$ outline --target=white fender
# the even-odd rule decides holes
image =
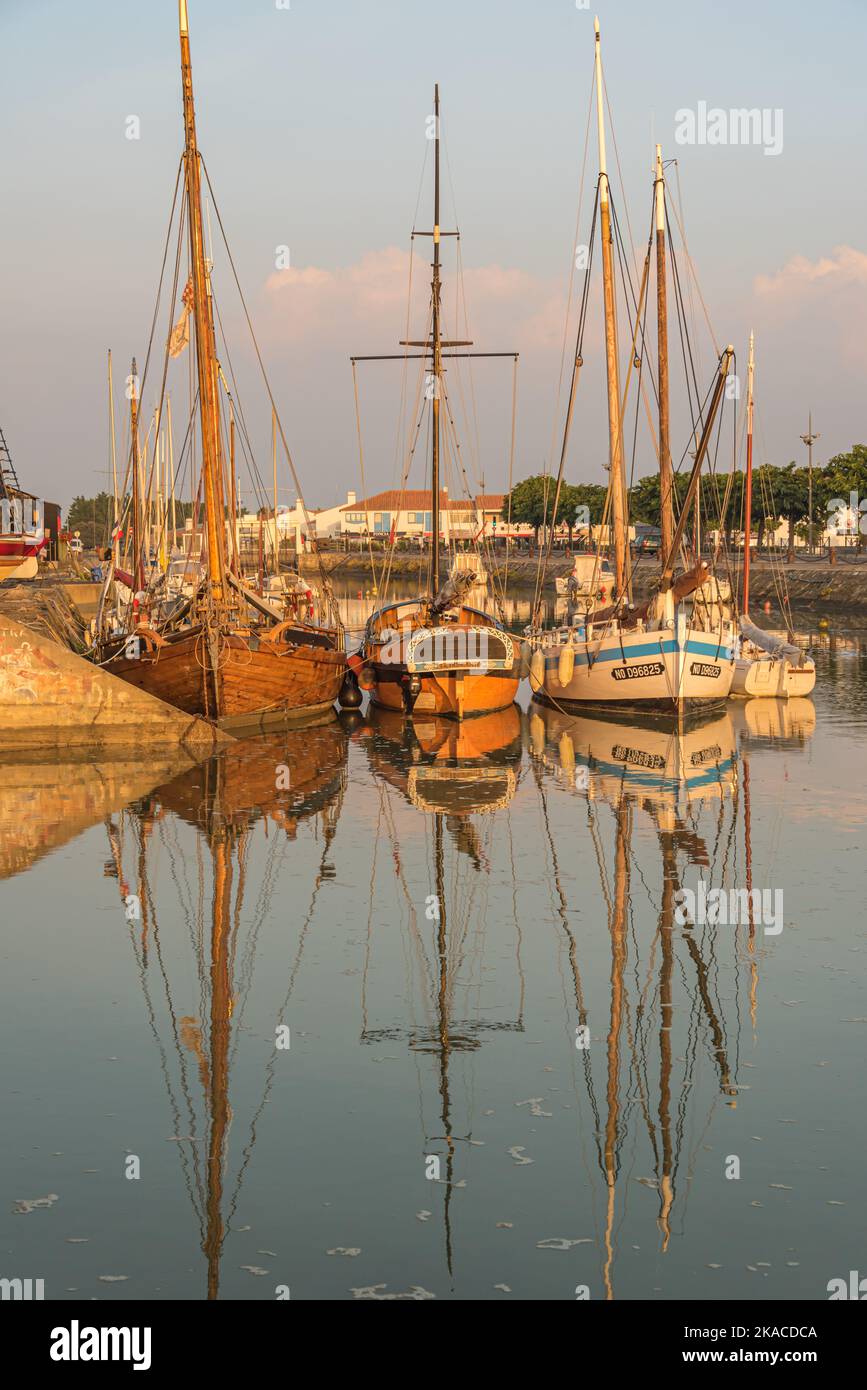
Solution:
[[[570,682],[574,673],[575,656],[574,649],[571,643],[567,643],[561,650],[558,665],[558,679],[561,687],[566,687]]]
[[[542,649],[537,648],[533,653],[530,665],[530,674],[533,693],[535,693],[542,690],[544,685],[545,667],[545,656]]]

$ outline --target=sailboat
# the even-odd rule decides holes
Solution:
[[[626,474],[623,445],[625,395],[621,396],[615,292],[613,218],[607,169],[600,31],[597,19],[595,38],[595,79],[599,164],[597,204],[603,272],[609,447],[609,482],[606,514],[610,514],[614,554],[613,602],[603,609],[591,606],[573,616],[569,625],[540,633],[538,626],[539,600],[528,637],[534,647],[529,675],[535,699],[558,706],[620,708],[654,714],[683,714],[721,704],[730,693],[734,626],[715,598],[715,582],[706,562],[696,555],[694,564],[675,578],[674,570],[681,551],[686,525],[696,503],[702,466],[706,458],[734,356],[732,346],[721,353],[707,408],[703,415],[689,483],[676,525],[673,506],[674,486],[669,440],[666,287],[666,221],[661,149],[657,145],[654,193],[657,281],[659,397],[659,448],[662,546],[662,570],[655,595],[642,605],[632,605],[629,573]],[[553,535],[582,356],[586,295],[579,327],[551,529]],[[637,343],[650,259],[649,245],[632,343],[633,366],[639,363]],[[696,594],[706,601],[686,606],[685,599]]]
[[[196,133],[187,3],[178,0],[185,136],[184,177],[191,268],[190,285],[196,349],[198,399],[202,447],[204,527],[208,566],[204,581],[166,628],[148,621],[146,605],[139,607],[125,633],[97,645],[96,656],[107,671],[191,714],[205,717],[228,729],[261,728],[273,723],[315,717],[331,708],[346,674],[341,626],[319,627],[291,618],[279,621],[273,607],[245,585],[227,545],[225,457],[220,422],[221,368],[217,357],[210,269],[204,246],[200,156]],[[142,579],[137,429],[133,418],[131,434],[133,517],[134,588],[141,593]]]
[[[748,372],[746,469],[744,508],[744,548],[742,601],[739,621],[741,638],[735,661],[731,695],[744,698],[767,697],[787,698],[807,696],[813,691],[816,678],[815,662],[799,647],[791,642],[783,641],[754,624],[749,618],[751,517],[753,466],[754,352],[754,336],[750,333]]]
[[[44,507],[40,500],[21,489],[4,434],[0,427],[0,579],[28,579],[37,576],[38,559],[49,542],[44,525]]]
[[[471,345],[464,341],[443,341],[441,327],[440,241],[443,234],[440,225],[440,181],[439,86],[435,86],[433,254],[429,335],[423,341],[407,342],[404,347],[420,347],[427,366],[431,421],[431,481],[432,523],[430,589],[426,597],[386,605],[369,617],[360,651],[350,658],[350,669],[356,670],[361,687],[370,691],[375,704],[407,713],[418,712],[460,719],[504,709],[514,701],[519,683],[520,652],[502,623],[483,610],[470,605],[467,597],[478,577],[474,566],[457,566],[442,585],[440,570],[441,513],[446,501],[440,481],[443,434],[440,403],[446,398],[443,359],[458,355],[486,356],[453,352]]]

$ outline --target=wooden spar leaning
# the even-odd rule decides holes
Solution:
[[[664,564],[659,588],[664,594],[671,586],[676,554],[680,546],[692,504],[697,492],[701,468],[709,446],[711,433],[721,401],[730,367],[734,357],[734,349],[730,344],[724,350],[720,358],[717,377],[695,458],[686,494],[674,534],[671,551]],[[697,562],[697,567],[701,568],[701,562]]]

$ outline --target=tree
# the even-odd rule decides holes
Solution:
[[[534,542],[537,547],[539,528],[547,521],[547,507],[549,495],[553,506],[552,480],[549,476],[535,475],[520,482],[513,487],[512,492],[505,497],[501,515],[507,521],[511,515],[512,521],[532,526],[534,530]]]
[[[859,512],[860,502],[867,498],[867,445],[853,445],[849,453],[835,456],[821,469],[813,469],[813,479],[814,519],[817,515],[826,518],[821,527],[834,524],[837,508],[833,504],[842,500],[848,510],[854,497],[854,510],[858,517],[854,524],[858,527],[857,542],[859,550],[863,544],[864,537],[860,524],[865,512]]]
[[[572,508],[571,512],[572,524],[595,526],[601,524],[603,519],[607,494],[607,489],[604,485],[583,483],[569,487],[569,501]],[[586,520],[577,521],[576,514],[579,508],[586,508]],[[570,547],[572,538],[570,525]]]
[[[113,497],[105,492],[100,492],[95,498],[76,496],[73,500],[67,516],[66,529],[71,532],[80,531],[83,549],[95,549],[106,546],[109,542],[114,513]]]
[[[82,496],[75,496],[67,514],[65,529],[70,532],[80,532],[83,549],[100,549],[109,545],[114,521],[114,504],[112,495],[101,491],[96,497],[87,498]],[[192,515],[193,503],[175,499],[175,516],[178,529],[182,528],[185,520]],[[120,499],[119,514],[128,529],[131,524],[130,498]],[[154,516],[154,507],[152,498],[152,521]],[[171,513],[169,512],[169,526],[171,526]]]

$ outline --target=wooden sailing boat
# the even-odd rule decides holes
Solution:
[[[662,571],[656,595],[644,605],[632,606],[628,565],[626,475],[623,448],[623,401],[619,369],[611,203],[607,170],[600,32],[596,21],[595,76],[599,162],[598,203],[603,275],[609,440],[609,507],[614,546],[614,603],[576,615],[570,625],[546,633],[530,630],[535,647],[530,674],[535,698],[558,705],[611,707],[663,714],[688,712],[720,704],[728,695],[732,677],[733,626],[718,605],[705,605],[704,619],[683,601],[711,580],[707,564],[697,558],[694,565],[675,579],[674,573],[687,521],[697,496],[702,465],[706,457],[734,353],[730,346],[721,354],[710,401],[704,417],[686,495],[677,526],[673,516],[673,485],[668,434],[668,383],[666,297],[665,215],[661,150],[657,147],[655,190],[659,375],[659,442],[663,546]],[[555,520],[582,356],[584,317],[582,311],[555,498]],[[636,340],[642,312],[639,304],[632,356],[636,359]],[[650,252],[649,247],[641,298],[646,288]]]
[[[411,714],[412,710],[459,719],[506,708],[514,701],[519,683],[519,650],[501,623],[486,612],[469,605],[465,600],[477,577],[472,570],[457,571],[440,586],[441,509],[445,500],[440,486],[441,432],[441,399],[445,394],[444,357],[456,355],[442,350],[469,347],[470,343],[442,341],[441,327],[440,239],[440,203],[439,87],[435,87],[433,263],[430,337],[403,346],[423,348],[422,357],[430,362],[432,521],[430,595],[421,599],[390,604],[374,613],[368,622],[360,652],[349,663],[358,673],[362,688],[370,690],[375,704]]]
[[[219,404],[220,387],[211,288],[203,235],[200,156],[197,143],[186,0],[178,0],[185,134],[185,191],[189,237],[203,467],[203,495],[208,574],[188,608],[187,623],[161,631],[141,612],[119,647],[97,650],[105,669],[190,714],[204,716],[227,728],[261,727],[269,723],[317,716],[333,704],[345,675],[345,661],[340,630],[291,620],[275,621],[274,609],[246,588],[227,553],[224,466]],[[141,537],[138,531],[137,439],[134,425],[132,432],[135,573],[136,587],[140,588]]]
[[[785,642],[755,625],[749,618],[751,517],[753,468],[754,355],[754,336],[751,332],[748,366],[746,471],[744,506],[744,540],[743,583],[740,623],[741,641],[735,663],[731,694],[742,698],[807,696],[815,686],[816,674],[815,663],[801,648],[790,642]]]

